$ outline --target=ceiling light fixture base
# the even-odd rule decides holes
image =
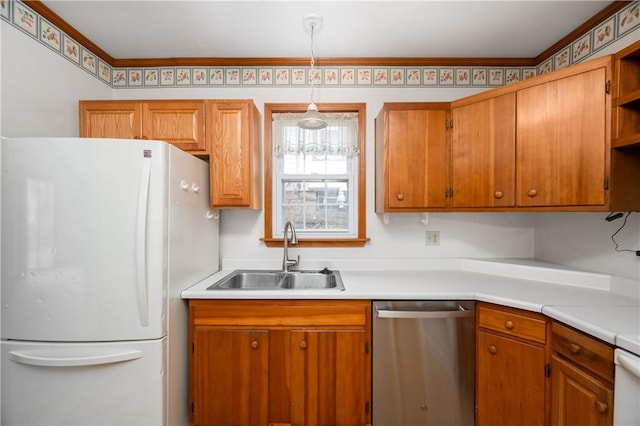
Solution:
[[[315,34],[321,29],[322,25],[322,17],[319,13],[311,12],[304,15],[303,20],[303,27],[307,33],[311,33],[312,26]]]

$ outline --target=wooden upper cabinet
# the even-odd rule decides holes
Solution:
[[[249,208],[258,209],[262,207],[261,184],[261,163],[260,116],[253,102],[249,100],[244,101],[206,101],[206,118],[207,138],[209,142],[211,187],[211,206],[217,208]]]
[[[611,74],[611,57],[605,57],[574,66],[552,74],[547,82],[543,79],[537,84],[517,91],[517,158],[516,162],[517,188],[516,202],[518,206],[605,206],[608,201],[606,187],[608,172],[607,162],[610,145],[609,105],[610,99],[607,89]]]
[[[206,154],[207,149],[206,144],[204,125],[204,101],[159,101],[157,102],[146,102],[142,104],[143,130],[143,138],[166,141],[187,152]]]
[[[80,101],[80,137],[163,140],[193,154],[206,155],[207,151],[204,124],[204,101],[200,100],[114,101]]]
[[[80,127],[79,132],[80,137],[100,138],[137,139],[142,136],[142,107],[139,102],[131,101],[80,101],[79,106],[79,123]]]
[[[515,162],[516,96],[513,92],[467,104],[463,102],[459,107],[456,102],[452,102],[452,112],[453,122],[451,150],[452,180],[452,193],[451,204],[453,208],[511,207],[515,206]]]
[[[450,113],[448,103],[385,103],[376,120],[376,212],[412,212],[445,210],[447,206],[448,149],[447,130],[447,122]]]

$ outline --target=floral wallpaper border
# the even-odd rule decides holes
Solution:
[[[113,88],[122,89],[130,88],[201,87],[264,87],[305,86],[308,80],[309,67],[160,67],[138,68],[113,68],[19,0],[0,0],[0,18],[5,21]],[[356,66],[334,67],[317,67],[313,77],[316,85],[328,87],[427,88],[432,87],[496,87],[569,66],[586,60],[603,48],[640,26],[640,0],[632,2],[594,28],[535,67],[449,67],[445,66],[423,67]]]

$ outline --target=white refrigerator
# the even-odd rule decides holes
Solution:
[[[1,185],[1,424],[6,425],[175,425],[188,424],[188,311],[179,291],[219,270],[219,213],[209,208],[209,164],[161,141],[65,138],[0,139]]]

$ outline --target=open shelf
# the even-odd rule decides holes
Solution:
[[[640,40],[623,49],[614,55],[615,66],[614,77],[615,96],[612,100],[611,188],[610,209],[618,211],[640,211],[640,187],[637,183],[640,179]]]
[[[612,148],[616,149],[620,148],[624,148],[633,147],[640,148],[640,132],[638,133],[627,136],[613,139],[612,142]]]
[[[614,99],[614,106],[630,106],[635,105],[635,107],[640,109],[640,89],[633,91],[626,94],[618,97]]]

